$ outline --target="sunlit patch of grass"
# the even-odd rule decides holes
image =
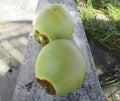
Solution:
[[[118,1],[119,6],[117,7],[113,5],[109,4],[107,6],[107,14],[109,15],[110,19],[114,20],[115,21],[120,21],[120,3]]]

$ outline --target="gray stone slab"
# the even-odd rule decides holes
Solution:
[[[22,66],[20,70],[20,75],[19,73],[18,79],[14,93],[13,100],[14,101],[104,101],[104,97],[103,92],[99,83],[94,64],[90,49],[86,37],[79,14],[77,11],[75,1],[73,0],[39,0],[37,8],[37,12],[49,4],[51,4],[55,3],[64,5],[69,11],[73,19],[74,23],[74,28],[73,39],[81,50],[82,50],[87,60],[88,66],[88,74],[85,81],[81,87],[72,93],[69,94],[64,96],[55,96],[47,94],[43,89],[37,82],[35,79],[34,68],[35,70],[35,64],[36,58],[39,52],[42,48],[42,46],[37,43],[34,39],[32,33],[30,34],[28,44],[26,48],[26,49],[23,61]]]

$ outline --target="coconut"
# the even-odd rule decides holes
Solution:
[[[37,15],[34,21],[33,26],[33,30],[34,36],[37,41],[43,45],[45,45],[51,41],[57,39],[68,39],[72,37],[73,29],[74,29],[73,24],[73,22],[71,16],[67,10],[62,5],[58,4],[53,4],[51,5],[50,5],[42,9]]]
[[[58,39],[60,40],[55,40],[49,43],[42,49],[38,55],[35,68],[35,75],[37,80],[41,86],[43,86],[48,93],[54,95],[59,95],[59,96],[68,94],[79,88],[82,84],[85,79],[87,72],[87,63],[85,58],[82,52],[73,41],[64,39]]]

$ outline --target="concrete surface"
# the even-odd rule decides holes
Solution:
[[[29,33],[31,30],[32,21],[13,21],[11,22],[5,21],[1,22],[0,23],[0,55],[0,101],[12,101],[13,94],[16,83],[17,77],[19,73],[19,69],[21,65],[23,57],[25,47],[26,47],[28,41],[28,37]]]
[[[34,17],[35,11],[37,4],[38,0],[29,0],[29,2],[25,0],[0,0],[0,101],[12,101],[13,94],[16,82],[16,79],[19,73],[19,69],[21,66],[22,61],[25,48],[28,40],[28,36],[31,30],[32,20]]]
[[[34,17],[35,11],[38,1],[39,0],[28,0],[30,1],[24,0],[0,0],[0,21],[4,21],[2,20],[7,21],[5,20],[10,21],[26,20],[32,20]]]
[[[83,52],[87,60],[88,64],[88,74],[86,79],[84,83],[81,88],[70,94],[65,96],[60,96],[60,97],[47,94],[40,85],[36,82],[34,72],[35,63],[37,55],[42,48],[42,46],[37,43],[34,39],[31,32],[29,39],[25,53],[25,55],[23,61],[21,69],[20,67],[20,72],[14,93],[13,100],[14,101],[104,101],[103,91],[102,90],[100,86],[99,81],[97,77],[94,64],[90,50],[88,44],[83,28],[82,23],[79,17],[79,15],[76,9],[76,6],[74,0],[39,0],[38,8],[37,11],[41,10],[41,8],[49,4],[50,3],[55,3],[62,4],[69,10],[74,22],[74,28],[73,39]]]

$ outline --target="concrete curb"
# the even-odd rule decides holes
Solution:
[[[20,68],[20,73],[18,77],[18,79],[14,93],[13,100],[14,101],[104,101],[104,97],[103,92],[99,83],[99,81],[96,73],[94,64],[90,49],[86,38],[85,32],[84,32],[81,20],[79,16],[79,14],[76,9],[76,5],[74,0],[39,0],[37,9],[37,13],[43,7],[49,4],[57,3],[63,5],[69,10],[74,22],[74,28],[73,39],[79,47],[83,52],[87,60],[88,64],[88,75],[84,83],[81,88],[70,94],[65,96],[60,96],[60,97],[47,94],[39,85],[36,81],[35,78],[34,74],[34,70],[36,58],[39,52],[42,48],[42,46],[37,43],[34,39],[31,32],[28,43],[25,53],[21,69]]]

